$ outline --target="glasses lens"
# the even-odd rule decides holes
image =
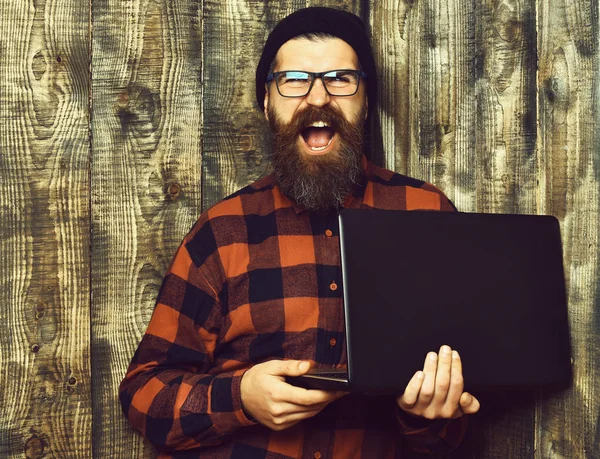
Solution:
[[[284,96],[303,96],[307,94],[311,83],[312,78],[311,75],[305,72],[292,71],[288,72],[282,72],[278,75],[276,80],[279,91]]]
[[[323,77],[323,80],[330,94],[342,96],[354,94],[357,90],[359,82],[359,76],[356,71],[339,70],[326,73]]]
[[[276,83],[281,95],[288,97],[302,97],[307,95],[311,86],[313,79],[313,75],[307,72],[299,71],[284,71],[276,74]],[[352,70],[333,70],[324,74],[322,78],[324,84],[331,95],[342,96],[347,96],[355,94],[358,88],[360,79],[359,72]]]

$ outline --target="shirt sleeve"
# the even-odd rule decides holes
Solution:
[[[421,189],[434,192],[439,195],[439,210],[442,211],[453,212],[457,212],[458,210],[454,204],[440,189],[429,183],[424,183]]]
[[[167,451],[182,450],[220,443],[226,436],[241,427],[256,424],[243,413],[239,387],[245,370],[211,373],[214,352],[222,321],[220,291],[224,282],[217,261],[209,256],[201,266],[197,266],[192,260],[184,241],[178,250],[161,286],[155,308],[146,332],[132,360],[119,389],[120,400],[124,414],[135,428],[159,449]]]
[[[414,451],[430,453],[444,453],[452,450],[458,447],[462,441],[467,427],[467,420],[466,416],[456,419],[450,420],[442,419],[430,421],[413,417],[398,408],[397,413],[397,420],[401,431],[409,447]]]

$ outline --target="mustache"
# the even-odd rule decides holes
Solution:
[[[362,137],[362,130],[365,128],[359,123],[354,124],[347,120],[339,109],[330,105],[319,108],[310,106],[295,114],[291,121],[287,124],[282,123],[278,118],[274,111],[269,107],[269,121],[270,132],[275,136],[279,142],[283,142],[284,145],[294,143],[303,130],[309,127],[314,123],[320,121],[324,122],[335,132],[351,138]],[[362,120],[364,111],[361,111],[360,115]]]
[[[292,120],[290,124],[290,130],[292,129],[299,132],[310,126],[315,122],[322,121],[329,125],[329,127],[335,131],[342,130],[348,123],[342,113],[336,108],[328,105],[322,108],[318,108],[310,106],[298,113]]]

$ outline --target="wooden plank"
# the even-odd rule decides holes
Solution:
[[[59,457],[63,458],[90,457],[92,423],[89,348],[89,180],[88,105],[89,87],[87,70],[89,39],[87,23],[89,4],[75,0],[40,0],[33,2],[18,1],[0,2],[0,203],[2,207],[0,222],[1,252],[0,263],[0,404],[2,411],[0,422],[0,457]]]
[[[466,119],[474,124],[468,129],[475,138],[474,153],[456,148],[454,152],[442,153],[455,156],[455,163],[460,165],[455,172],[454,178],[461,190],[456,200],[461,210],[500,213],[536,213],[536,112],[535,87],[536,61],[535,5],[533,1],[508,1],[482,1],[474,5],[474,42],[462,43],[463,55],[473,55],[475,78],[469,78],[469,87],[464,90],[475,97],[474,118]],[[532,457],[534,448],[535,396],[530,393],[489,397],[482,394],[482,411],[471,422],[472,429],[462,447],[452,455],[457,458],[468,457],[479,458]],[[427,157],[427,150],[433,146],[432,133],[425,132],[429,144],[421,144],[420,155]],[[435,154],[431,160],[420,162],[435,168]],[[442,184],[448,180],[435,174],[436,182]],[[438,111],[430,104],[425,110]],[[461,207],[461,202],[468,204],[467,208]],[[465,145],[473,146],[471,139]],[[463,121],[459,116],[457,125]]]
[[[432,182],[441,187],[462,210],[473,210],[476,206],[475,191],[476,185],[475,169],[476,119],[476,83],[483,70],[480,60],[475,57],[477,14],[472,2],[403,2],[383,1],[371,10],[371,26],[373,33],[373,43],[380,74],[380,100],[378,116],[381,128],[379,141],[375,139],[375,147],[385,150],[385,167]]]
[[[410,34],[417,33],[409,42],[408,69],[409,101],[408,132],[411,140],[407,168],[408,174],[436,184],[448,192],[449,196],[463,211],[473,207],[475,203],[473,198],[476,185],[473,173],[475,156],[476,94],[474,88],[481,72],[480,62],[472,57],[476,44],[478,14],[472,3],[428,1],[420,3],[414,9]],[[452,191],[454,183],[462,193],[457,194]]]
[[[566,1],[540,0],[538,13],[540,62],[538,79],[539,97],[541,162],[540,179],[540,195],[543,211],[557,216],[561,223],[566,274],[568,285],[574,377],[573,387],[565,394],[542,400],[538,412],[536,458],[600,458],[600,364],[600,329],[599,325],[600,297],[599,241],[600,223],[600,144],[599,72],[600,68],[598,3],[584,0]]]
[[[203,185],[202,202],[205,209],[224,197],[270,172],[269,143],[263,112],[257,108],[255,93],[255,70],[268,34],[279,20],[296,10],[308,6],[328,6],[347,10],[357,14],[361,14],[360,1],[331,0],[327,1],[306,1],[258,2],[254,0],[223,2],[215,0],[206,0],[204,20],[204,93],[203,104],[204,126],[203,149]]]
[[[93,3],[93,56],[92,61],[94,102],[92,116],[92,268],[92,340],[94,416],[94,457],[128,458],[154,457],[153,449],[131,428],[123,415],[117,398],[118,386],[148,323],[164,273],[180,241],[195,221],[200,211],[201,81],[201,31],[202,5],[198,0],[171,2],[157,0],[124,2],[114,0]]]
[[[374,144],[371,154],[375,161],[383,166],[401,173],[407,174],[410,154],[410,115],[409,94],[407,87],[409,80],[409,56],[410,34],[415,28],[413,22],[416,17],[414,2],[399,2],[385,0],[377,3],[377,7],[370,8],[368,21],[371,30],[373,51],[378,71],[379,82],[378,107],[373,113],[373,134]]]
[[[381,76],[380,108],[381,136],[387,167],[432,182],[444,190],[462,211],[506,212],[536,212],[536,206],[535,53],[536,46],[533,17],[534,2],[490,1],[471,2],[427,0],[419,2],[381,2],[370,12],[373,41]],[[478,458],[531,457],[533,453],[535,398],[531,395],[497,397],[483,396],[482,412],[473,418],[468,436],[460,449],[452,456]]]
[[[481,77],[477,83],[477,137],[476,147],[477,167],[477,209],[485,211],[512,213],[537,213],[536,173],[537,169],[536,140],[536,70],[537,64],[535,16],[535,1],[524,1],[485,2],[481,9],[477,36],[483,69]]]
[[[379,114],[386,167],[435,183],[444,189],[461,210],[508,210],[526,212],[535,212],[535,181],[530,179],[535,171],[535,79],[531,69],[535,69],[535,37],[531,2],[522,5],[518,2],[425,2],[390,2],[380,2],[370,15],[374,46],[381,75],[381,89]]]

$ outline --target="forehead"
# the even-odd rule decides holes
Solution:
[[[283,44],[278,51],[275,60],[276,64],[275,71],[284,70],[304,70],[316,72],[335,69],[359,69],[359,60],[353,48],[346,42],[338,38],[331,38],[311,40],[304,38],[294,38]]]

